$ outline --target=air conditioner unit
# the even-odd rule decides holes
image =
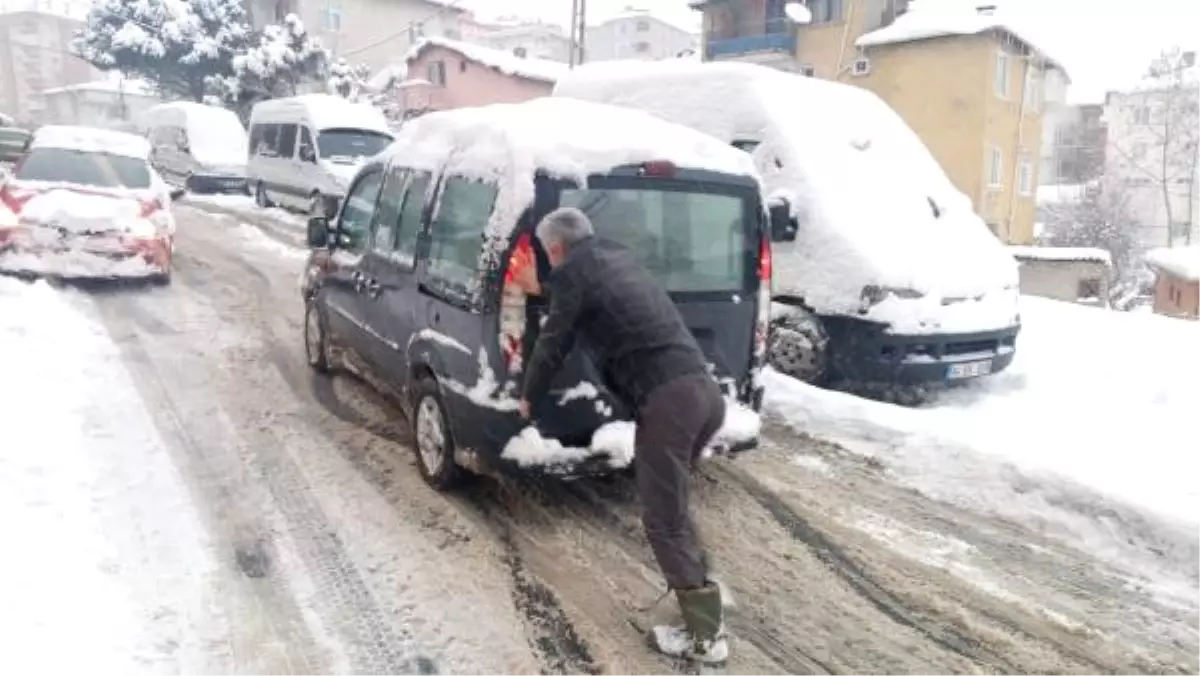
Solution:
[[[865,76],[869,74],[871,69],[870,59],[863,57],[858,57],[853,63],[852,70],[852,74],[856,76]]]

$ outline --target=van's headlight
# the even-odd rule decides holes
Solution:
[[[868,285],[863,288],[860,301],[860,311],[865,313],[872,307],[885,300],[890,296],[907,299],[914,299],[923,297],[924,293],[911,289],[872,285]]]

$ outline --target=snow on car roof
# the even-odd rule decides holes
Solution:
[[[387,120],[382,111],[368,104],[349,101],[341,96],[326,94],[305,94],[292,97],[267,100],[255,105],[251,115],[252,119],[273,117],[277,112],[293,106],[301,106],[306,110],[312,122],[319,130],[340,128],[369,130],[392,135],[391,131],[387,124]]]
[[[1189,281],[1200,281],[1200,246],[1186,246],[1184,247],[1159,248],[1148,251],[1144,257],[1144,261],[1151,267]]]
[[[1040,246],[1020,246],[1014,245],[1006,247],[1010,254],[1020,260],[1095,262],[1107,265],[1112,265],[1111,255],[1107,250],[1090,247],[1062,247]]]
[[[73,126],[47,125],[37,129],[32,139],[31,148],[45,147],[77,150],[126,156],[144,160],[149,158],[150,148],[147,139],[128,133],[89,127]]]
[[[534,176],[540,171],[584,185],[589,175],[606,173],[618,166],[666,159],[680,167],[752,177],[757,176],[750,156],[703,133],[634,110],[574,100],[547,97],[516,104],[499,104],[437,112],[418,117],[402,126],[395,142],[384,153],[384,159],[393,158],[406,166],[430,169],[444,165],[446,172],[486,181],[502,186],[489,228],[489,238],[502,249],[521,212],[534,201]]]
[[[410,66],[428,47],[439,47],[453,51],[465,58],[507,74],[550,83],[554,82],[569,71],[567,64],[542,59],[522,57],[504,51],[439,37],[427,37],[418,42],[409,52],[404,62]]]
[[[864,89],[744,63],[698,63],[683,58],[651,62],[604,62],[579,66],[557,84],[553,94],[643,109],[712,135],[725,142],[750,141],[760,144],[751,153],[771,198],[786,198],[799,225],[796,242],[775,248],[773,281],[776,292],[801,294],[819,312],[859,314],[864,287],[875,286],[917,291],[931,299],[930,307],[941,307],[937,299],[976,298],[1017,284],[1017,266],[976,213],[970,199],[956,188],[916,133],[879,97]],[[868,316],[891,324],[896,317]]]

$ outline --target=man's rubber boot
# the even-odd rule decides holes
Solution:
[[[667,655],[686,658],[707,664],[721,664],[727,660],[729,651],[723,620],[723,606],[720,587],[709,581],[704,587],[692,589],[677,589],[676,594],[684,622],[682,626],[659,625],[654,627],[650,639],[653,648]]]

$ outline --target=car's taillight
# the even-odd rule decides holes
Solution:
[[[755,336],[755,362],[760,365],[764,362],[766,353],[770,321],[772,285],[772,253],[769,239],[764,236],[760,241],[758,260],[758,272],[759,284],[758,301]]]
[[[507,263],[501,295],[500,325],[499,329],[501,349],[508,374],[515,374],[521,370],[523,363],[522,345],[525,337],[526,317],[526,294],[515,282],[516,274],[537,264],[530,234],[524,233],[519,236]]]
[[[22,198],[15,194],[8,186],[0,187],[0,204],[2,204],[15,214],[19,214],[27,198]]]

